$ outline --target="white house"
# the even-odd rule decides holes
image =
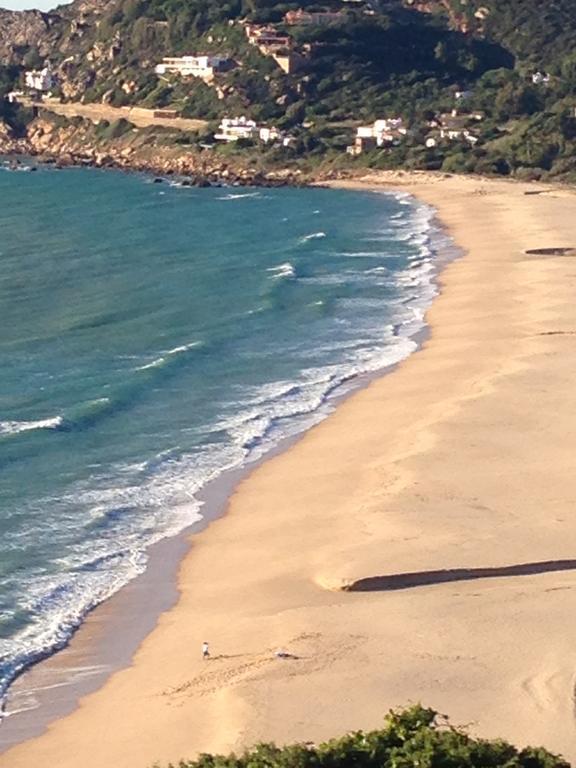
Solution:
[[[550,76],[546,73],[538,71],[532,74],[532,83],[536,85],[544,85],[550,83]]]
[[[181,75],[183,77],[197,77],[206,80],[211,80],[216,72],[226,68],[230,62],[229,58],[216,55],[201,55],[197,56],[165,57],[155,68],[156,74],[161,75],[172,73]]]
[[[213,137],[218,141],[233,142],[243,139],[258,140],[265,144],[279,143],[286,147],[290,146],[295,142],[295,138],[281,131],[276,126],[269,126],[259,125],[254,121],[243,116],[232,118],[224,118],[221,122],[218,131]]]
[[[403,119],[398,117],[399,118],[393,118],[379,119],[374,122],[373,127],[374,135],[378,141],[379,135],[392,134],[398,134],[404,136],[407,134],[407,128],[404,126]]]
[[[27,88],[41,92],[46,92],[51,90],[54,85],[54,78],[49,64],[41,70],[30,70],[25,73],[25,83]]]
[[[213,136],[217,141],[233,142],[242,139],[255,139],[260,138],[260,129],[256,122],[243,116],[235,118],[225,118],[221,121],[218,132]]]
[[[450,113],[440,115],[439,122],[439,135],[441,139],[446,139],[450,141],[456,141],[463,140],[474,146],[480,140],[469,128],[469,123],[473,120],[478,121],[483,119],[484,113],[476,113],[459,115],[456,109]]]
[[[270,143],[279,140],[284,135],[274,126],[270,127],[264,126],[259,128],[259,139],[264,143]]]
[[[404,123],[402,118],[396,117],[396,118],[377,119],[372,125],[362,126],[357,128],[355,143],[347,148],[348,153],[354,155],[360,154],[364,151],[386,145],[398,145],[407,134],[408,130]]]
[[[463,140],[474,146],[479,141],[478,137],[466,128],[454,127],[441,127],[440,130],[439,135],[441,139],[446,139],[450,141],[456,141]]]

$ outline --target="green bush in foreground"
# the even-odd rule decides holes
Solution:
[[[417,705],[408,709],[392,711],[386,716],[384,729],[368,732],[358,731],[317,746],[295,745],[280,748],[272,744],[261,744],[241,755],[215,756],[203,753],[196,761],[181,761],[177,768],[570,768],[566,761],[542,748],[528,747],[520,750],[501,740],[487,740],[471,737],[464,730],[451,726],[446,719],[433,710]],[[168,768],[176,768],[172,763]]]

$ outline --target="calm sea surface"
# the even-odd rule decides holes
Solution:
[[[36,173],[0,171],[0,698],[15,674],[30,662],[63,644],[88,610],[144,569],[147,548],[158,539],[177,533],[203,515],[197,495],[206,482],[228,469],[256,459],[280,440],[303,430],[330,412],[332,398],[359,375],[399,361],[417,347],[413,335],[422,329],[424,312],[435,292],[432,211],[405,196],[307,189],[196,189],[154,184],[144,177],[89,170],[42,170]]]

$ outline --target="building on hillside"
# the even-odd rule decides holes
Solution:
[[[153,111],[153,118],[158,119],[176,119],[180,117],[180,111],[173,109],[158,109]]]
[[[533,84],[538,85],[545,85],[549,84],[550,80],[550,75],[544,72],[538,71],[533,73],[531,77]]]
[[[460,115],[454,110],[450,113],[440,115],[438,123],[439,129],[439,138],[451,141],[459,141],[463,140],[473,145],[478,142],[478,137],[470,130],[469,125],[471,119],[475,119],[470,115],[466,114]]]
[[[245,24],[245,31],[249,43],[260,48],[268,49],[269,51],[281,49],[289,49],[292,45],[292,38],[288,35],[271,26],[267,26],[251,24]]]
[[[298,71],[301,67],[304,61],[303,57],[295,53],[288,51],[279,51],[270,54],[281,69],[287,74],[292,74]]]
[[[281,144],[282,146],[289,147],[294,143],[295,139],[291,136],[280,130],[275,126],[271,126],[259,125],[254,121],[243,116],[232,118],[224,118],[221,122],[218,131],[214,136],[215,140],[230,143],[235,142],[241,139],[246,140],[259,141],[265,144]]]
[[[256,122],[243,116],[234,118],[225,118],[221,121],[218,131],[213,137],[218,141],[223,141],[228,143],[237,141],[240,139],[249,139],[254,140],[260,138],[260,129]]]
[[[404,124],[403,119],[399,117],[393,118],[379,119],[374,122],[373,129],[377,139],[378,139],[380,135],[391,133],[397,134],[400,136],[405,136],[408,131]]]
[[[229,69],[232,63],[228,57],[216,55],[198,55],[196,56],[189,55],[180,57],[167,57],[163,58],[162,62],[155,67],[155,71],[157,75],[174,74],[178,74],[184,77],[196,77],[208,81],[212,79],[216,73]]]
[[[292,11],[288,11],[284,17],[284,21],[287,25],[296,26],[314,25],[323,26],[341,23],[348,19],[348,13],[345,11],[326,11],[310,12],[302,9]]]
[[[347,153],[354,155],[358,155],[364,152],[377,147],[390,146],[398,146],[406,136],[408,131],[402,118],[395,118],[377,119],[372,125],[362,126],[358,126],[354,144],[347,147]]]
[[[262,143],[269,144],[278,144],[284,147],[289,147],[294,145],[296,141],[295,137],[280,130],[275,126],[270,127],[262,126],[259,130],[259,138]]]
[[[254,24],[247,21],[244,25],[244,31],[248,40],[249,44],[255,44],[258,37],[260,31],[267,28],[262,25]]]
[[[377,147],[376,139],[372,136],[359,136],[357,135],[353,144],[346,147],[346,151],[347,153],[355,156],[371,150]]]
[[[42,70],[30,70],[25,72],[25,83],[27,88],[36,91],[43,93],[50,91],[54,86],[55,80],[49,63]]]
[[[274,27],[250,24],[245,24],[245,30],[249,43],[257,47],[262,54],[266,56],[271,56],[285,73],[291,74],[299,68],[303,58],[292,51],[293,42],[290,36],[277,30]]]
[[[261,142],[268,144],[277,141],[283,137],[283,135],[277,127],[273,126],[271,127],[263,126],[259,128],[259,138]]]
[[[290,36],[286,35],[263,35],[257,42],[257,46],[261,52],[265,55],[281,50],[290,50],[292,46],[292,40]]]

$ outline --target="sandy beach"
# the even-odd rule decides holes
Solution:
[[[576,389],[574,379],[576,348],[575,255],[529,255],[530,249],[576,247],[576,197],[568,190],[494,180],[393,172],[338,186],[403,189],[435,206],[443,223],[466,253],[441,273],[442,292],[428,314],[431,333],[420,352],[342,403],[332,415],[285,452],[265,462],[237,487],[226,514],[194,538],[179,574],[180,599],[145,640],[129,666],[113,675],[100,690],[86,697],[74,713],[55,722],[45,734],[1,754],[0,768],[104,768],[140,768],[196,756],[199,752],[239,750],[258,741],[319,741],[353,729],[379,727],[388,708],[418,701],[442,711],[477,734],[544,746],[576,761],[574,602],[576,598],[576,472]],[[200,650],[203,640],[210,641],[212,657],[204,662]],[[278,647],[296,658],[275,658]]]

